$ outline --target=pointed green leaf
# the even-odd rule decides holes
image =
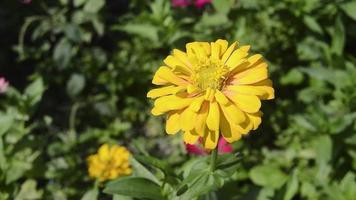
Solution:
[[[136,198],[145,198],[155,200],[163,200],[164,198],[161,193],[161,189],[159,185],[148,179],[139,177],[124,177],[126,178],[121,178],[117,180],[109,182],[106,186],[104,190],[104,193],[112,194],[116,194],[133,197]]]

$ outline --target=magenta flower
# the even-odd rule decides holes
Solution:
[[[21,2],[24,4],[29,4],[33,1],[31,0],[22,0]]]
[[[189,144],[185,144],[187,152],[192,154],[199,155],[208,155],[209,151],[206,150],[198,144],[193,144],[195,145]],[[218,152],[221,154],[227,153],[231,153],[233,150],[232,146],[226,142],[226,140],[222,137],[220,137],[218,144]],[[199,143],[201,143],[201,140],[199,140]]]
[[[203,8],[206,4],[210,4],[211,2],[211,0],[196,0],[195,2],[195,6],[198,8]]]
[[[194,2],[195,7],[200,8],[202,8],[207,4],[211,3],[211,0],[171,0],[171,2],[174,8],[175,7],[186,7],[193,4]]]
[[[189,0],[172,0],[171,2],[174,8],[175,7],[186,7],[190,5],[191,3],[191,1]]]
[[[5,93],[9,84],[6,80],[5,78],[1,77],[0,78],[0,94],[3,93]]]

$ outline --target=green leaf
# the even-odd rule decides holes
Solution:
[[[318,162],[322,163],[326,163],[330,161],[332,157],[332,141],[330,137],[330,136],[325,135],[323,136],[317,137],[314,141],[313,145],[317,155],[316,157]]]
[[[305,118],[308,116],[299,115],[295,115],[294,117],[293,115],[294,122],[301,127],[307,130],[311,131],[315,131],[317,130],[315,126],[311,123],[309,119]]]
[[[68,82],[67,83],[66,89],[68,94],[72,97],[74,97],[78,95],[83,89],[85,85],[85,79],[83,75],[79,74],[72,74]]]
[[[7,114],[2,112],[0,112],[0,137],[9,130],[13,123],[13,116]]]
[[[340,16],[339,15],[336,19],[334,27],[334,32],[333,30],[332,38],[331,51],[337,55],[339,55],[341,56],[343,52],[345,43],[345,29],[342,21]]]
[[[158,184],[160,184],[160,181],[145,167],[133,157],[131,157],[130,160],[131,165],[133,169],[134,176],[146,178],[153,181],[154,182]]]
[[[38,78],[34,81],[25,89],[24,94],[27,101],[30,106],[33,106],[41,100],[43,92],[44,92],[45,88],[44,89],[44,84],[42,78]]]
[[[136,198],[145,198],[155,200],[160,200],[164,199],[161,193],[161,189],[159,185],[148,179],[139,177],[125,177],[108,183],[104,189],[104,193],[112,194],[116,194],[133,197]]]
[[[64,38],[61,40],[55,45],[53,55],[53,59],[57,64],[58,68],[62,69],[66,67],[67,67],[68,64],[72,57],[72,47],[70,43],[65,39]]]
[[[205,14],[202,17],[199,25],[200,25],[208,27],[221,26],[227,23],[229,23],[229,20],[226,15],[220,13],[212,14],[207,14],[203,13]]]
[[[343,11],[351,18],[354,20],[356,20],[356,11],[355,13],[356,7],[356,1],[352,1],[345,3],[341,4],[341,6],[340,6]]]
[[[212,2],[213,6],[216,10],[218,13],[227,14],[228,14],[233,5],[235,1],[233,0],[213,0]]]
[[[252,181],[257,185],[265,187],[269,187],[277,189],[284,185],[288,177],[288,176],[277,167],[272,165],[260,165],[262,166],[257,166],[251,169],[249,175]]]
[[[351,200],[356,197],[356,177],[354,173],[350,172],[348,172],[341,181],[339,185],[341,190],[342,190],[344,195],[347,198],[345,199]]]
[[[211,172],[207,170],[194,175],[194,178],[190,179],[190,177],[188,177],[189,181],[183,181],[186,183],[182,186],[187,185],[185,186],[187,190],[182,193],[182,194],[177,192],[177,195],[179,195],[179,199],[193,199],[200,196],[212,191],[222,186],[222,178],[219,174],[215,172]]]
[[[15,200],[20,200],[37,199],[41,199],[43,194],[43,192],[42,190],[38,190],[36,189],[37,185],[36,181],[31,179],[30,180],[26,180],[21,186],[20,192],[19,192],[15,198]]]
[[[92,13],[96,13],[101,9],[102,9],[105,4],[105,0],[88,0],[85,5],[84,7],[84,11]]]
[[[322,34],[323,32],[322,28],[321,27],[318,23],[315,18],[311,17],[312,16],[305,15],[303,19],[304,23],[306,24],[308,28],[317,33]]]
[[[97,188],[93,188],[95,189],[90,190],[85,193],[81,199],[82,200],[97,200],[99,195],[99,190]]]
[[[73,3],[75,7],[78,7],[84,4],[87,0],[74,0]]]
[[[0,167],[1,171],[5,171],[7,167],[8,163],[6,157],[5,158],[4,146],[3,139],[0,135]]]
[[[113,196],[113,200],[134,200],[130,197],[116,194],[114,195]]]
[[[139,161],[148,165],[151,166],[155,167],[163,171],[164,173],[174,175],[173,169],[170,167],[168,163],[162,160],[160,160],[156,158],[150,156],[146,156],[136,155],[135,158]]]
[[[67,37],[68,38],[72,41],[75,42],[80,42],[82,39],[82,33],[80,29],[77,25],[73,24],[67,24],[66,26],[65,24],[64,30]]]
[[[283,200],[289,200],[293,199],[293,197],[297,194],[298,190],[298,180],[297,173],[296,169],[293,173],[293,174],[289,180],[286,187],[286,190]]]
[[[145,39],[148,39],[154,42],[158,42],[159,40],[157,27],[153,26],[149,24],[125,24],[127,25],[120,26],[116,26],[112,29],[123,31],[127,33],[136,35]]]
[[[303,82],[303,74],[297,69],[292,69],[284,76],[282,76],[280,81],[282,85],[297,85]]]

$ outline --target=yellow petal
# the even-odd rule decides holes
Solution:
[[[260,54],[257,54],[253,55],[248,58],[248,62],[249,62],[251,67],[253,67],[259,65],[262,61],[263,63],[263,56]]]
[[[198,112],[200,110],[201,106],[205,99],[204,100],[204,96],[198,96],[200,97],[196,97],[195,100],[193,100],[189,107],[189,109],[193,111],[194,112]]]
[[[265,91],[266,92],[262,97],[261,95],[261,99],[274,99],[275,95],[275,92],[273,87],[272,86],[272,81],[269,79],[265,79],[265,80],[249,85],[255,87],[256,87],[260,89]]]
[[[227,63],[225,62],[230,58],[231,54],[235,49],[236,45],[237,47],[237,42],[234,42],[234,43],[230,45],[230,46],[223,54],[221,60],[223,63]]]
[[[187,91],[189,94],[201,92],[201,89],[198,87],[191,84],[190,83],[187,87]]]
[[[211,59],[216,60],[218,60],[220,55],[220,45],[216,43],[212,42],[211,43]]]
[[[262,63],[257,67],[251,68],[247,70],[237,74],[234,77],[235,80],[234,83],[241,84],[243,85],[256,83],[263,80],[268,78],[268,74],[267,65],[266,63]]]
[[[242,62],[239,64],[233,69],[230,70],[232,70],[231,74],[234,74],[242,72],[250,68],[252,68],[256,67],[264,62],[262,55],[258,54],[254,54],[256,55],[250,56],[250,57],[246,59],[246,62]]]
[[[152,80],[152,82],[153,84],[158,85],[166,85],[170,83],[164,79],[163,79],[156,75],[157,73],[157,71]]]
[[[229,102],[229,101],[225,95],[226,94],[224,94],[218,90],[216,90],[215,97],[218,102],[223,105],[227,105]]]
[[[243,46],[234,51],[229,58],[226,63],[226,64],[230,69],[234,69],[240,62],[240,61],[248,55],[248,51],[250,48],[250,46],[246,45],[248,46]]]
[[[173,56],[177,58],[183,63],[190,68],[192,68],[192,65],[189,60],[188,55],[184,52],[177,49],[174,49],[173,52]]]
[[[248,134],[253,128],[253,124],[249,117],[247,117],[248,112],[247,114],[246,112],[246,121],[244,123],[237,125],[235,126],[237,127],[235,127],[237,131],[244,135]]]
[[[249,113],[253,113],[258,112],[261,106],[261,102],[257,96],[253,95],[248,95],[236,93],[228,96],[241,110],[242,110]]]
[[[180,129],[180,122],[179,124],[180,116],[180,112],[172,112],[168,115],[166,123],[166,132],[169,134],[176,134]]]
[[[234,92],[247,95],[255,95],[259,97],[259,98],[263,100],[268,99],[273,99],[274,97],[274,90],[272,87],[266,86],[245,85],[244,85],[232,85],[225,88],[228,90],[234,91]]]
[[[196,120],[195,123],[195,129],[197,133],[201,136],[203,136],[206,128],[206,120],[208,115],[209,107],[209,103],[205,102],[203,102],[199,111],[197,114]]]
[[[246,113],[246,114],[250,120],[253,126],[253,130],[256,130],[259,126],[260,125],[262,120],[261,121],[262,112],[259,112],[255,113]]]
[[[206,91],[205,95],[205,99],[208,101],[213,101],[214,99],[216,90],[215,89],[207,88]]]
[[[160,80],[164,80],[167,82],[177,85],[184,86],[188,84],[187,81],[184,80],[180,78],[175,74],[167,67],[165,66],[161,66],[157,71],[154,76],[152,82],[154,84],[160,85]]]
[[[189,43],[186,45],[187,53],[188,57],[192,57],[196,56],[199,59],[203,59],[208,57],[206,56],[208,56],[206,51],[202,45],[201,46],[200,42],[191,42],[193,43]]]
[[[199,135],[192,130],[188,131],[185,131],[183,137],[185,143],[190,144],[195,144],[199,138]]]
[[[220,46],[220,53],[219,57],[223,56],[223,54],[224,54],[228,47],[228,41],[220,39],[218,39],[215,43],[219,44]]]
[[[101,146],[98,151],[98,154],[101,161],[106,161],[110,160],[110,152],[109,145],[107,144],[105,144]]]
[[[158,116],[164,114],[164,112],[161,112],[158,108],[154,107],[151,109],[151,114],[155,116]]]
[[[176,86],[170,85],[172,86],[167,86],[155,89],[150,90],[147,94],[147,97],[150,98],[155,98],[172,94],[176,94],[176,93],[185,89],[185,87],[179,86],[178,87]]]
[[[211,47],[209,43],[207,42],[200,42],[201,47],[203,47],[203,49],[204,49],[207,56],[209,56],[211,53]]]
[[[187,131],[192,130],[195,126],[195,122],[197,114],[197,113],[189,109],[185,109],[182,113],[180,117],[180,125],[182,129],[182,130]]]
[[[207,126],[210,130],[213,130],[218,131],[219,129],[220,115],[219,106],[217,102],[215,101],[211,101],[209,107],[209,111],[206,122]]]
[[[249,69],[250,63],[246,60],[248,59],[243,58],[245,59],[242,59],[236,63],[238,64],[234,65],[236,66],[230,69],[231,70],[230,73],[230,77],[231,75],[233,76],[238,73],[247,69],[248,67]]]
[[[239,124],[245,121],[246,117],[244,113],[234,104],[231,102],[230,102],[226,105],[220,105],[220,107],[224,115],[229,122],[230,123],[235,124]]]
[[[174,70],[180,72],[184,74],[186,74],[190,75],[192,72],[190,68],[185,64],[177,58],[173,56],[169,55],[164,59],[164,63],[166,64]]]
[[[181,96],[174,95],[171,95],[167,96],[159,97],[159,98],[155,100],[154,105],[159,112],[164,113],[171,110],[177,110],[182,109],[189,106],[190,104],[194,99],[194,98],[181,97]]]
[[[241,133],[237,131],[235,131],[237,130],[230,127],[235,125],[229,123],[225,117],[224,115],[221,115],[220,127],[221,133],[224,138],[227,142],[231,143],[240,139],[241,137]]]
[[[217,145],[219,138],[219,131],[215,131],[207,130],[203,138],[203,144],[204,148],[209,149],[214,149],[218,146]]]

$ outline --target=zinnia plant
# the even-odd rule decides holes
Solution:
[[[152,114],[156,116],[162,115],[167,117],[165,129],[168,134],[175,134],[181,131],[188,153],[200,155],[185,162],[180,170],[174,171],[168,162],[149,156],[147,152],[142,155],[136,155],[131,159],[135,174],[130,177],[119,179],[109,183],[104,190],[107,194],[126,195],[137,198],[160,199],[197,199],[222,187],[238,169],[240,159],[237,155],[232,153],[233,149],[230,144],[240,139],[251,131],[257,129],[261,122],[261,100],[274,99],[274,91],[271,81],[268,77],[267,65],[261,54],[249,55],[250,46],[238,46],[236,41],[229,46],[227,41],[219,39],[215,42],[194,42],[186,44],[186,51],[174,49],[171,54],[164,59],[164,65],[159,67],[151,82],[159,87],[148,91],[147,97],[155,99]],[[158,173],[152,173],[142,165],[148,166]]]

